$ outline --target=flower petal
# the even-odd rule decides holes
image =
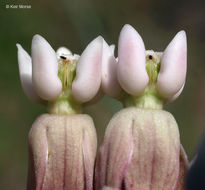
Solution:
[[[72,84],[72,92],[75,99],[80,102],[87,102],[93,98],[97,93],[100,87],[101,81],[101,69],[102,57],[103,37],[99,36],[91,42],[88,45],[81,55],[77,64],[76,72],[76,76]]]
[[[38,103],[43,103],[43,101],[36,93],[33,86],[32,81],[32,65],[31,58],[28,53],[24,50],[20,44],[16,44],[16,45],[18,49],[18,62],[20,78],[22,87],[24,92],[30,100],[31,100]]]
[[[93,182],[94,166],[96,154],[97,145],[97,141],[96,136],[90,133],[90,135],[85,129],[83,132],[83,142],[82,146],[83,152],[84,163],[85,171],[86,189],[87,190],[93,190]]]
[[[178,92],[181,88],[185,82],[186,75],[187,61],[187,47],[186,34],[183,30],[177,33],[177,34],[167,47],[164,52],[162,56],[160,73],[158,74],[157,88],[159,92],[163,97],[168,98],[172,96]]]
[[[185,178],[187,174],[187,172],[189,165],[188,161],[187,156],[182,145],[181,144],[180,151],[180,166],[178,180],[176,187],[176,190],[183,190],[187,189],[185,187]]]
[[[122,30],[120,34],[119,40],[118,57],[119,64],[118,67],[118,78],[119,82],[124,90],[133,95],[137,95],[143,92],[143,91],[148,83],[149,79],[149,78],[146,71],[145,64],[146,63],[145,58],[145,50],[144,43],[141,37],[135,29],[129,25],[125,25]]]
[[[33,124],[29,134],[30,162],[30,166],[28,182],[28,190],[70,190],[83,189],[87,186],[86,190],[92,190],[95,155],[96,155],[97,141],[95,128],[92,120],[90,116],[83,114],[75,114],[70,116],[50,114],[43,114]]]
[[[48,161],[48,145],[47,134],[47,130],[45,126],[47,125],[49,120],[49,116],[48,114],[44,114],[37,118],[35,122],[33,124],[31,129],[29,133],[29,169],[27,185],[27,190],[30,190],[43,189],[43,185],[46,172],[46,169]]]
[[[105,186],[101,189],[104,190],[120,190],[118,188],[114,188]]]
[[[103,47],[102,66],[102,88],[103,92],[112,97],[115,98],[119,97],[121,92],[121,88],[118,82],[117,75],[117,65],[118,65],[113,53],[114,53],[114,51],[103,39]]]
[[[48,42],[42,37],[40,35],[36,35],[33,37],[32,44],[32,63],[33,83],[36,91],[41,98],[47,100],[55,100],[60,94],[62,89],[62,85],[60,80],[58,77],[58,66],[57,57],[55,52]]]
[[[125,177],[125,185],[127,190],[136,189],[150,189],[154,190],[165,189],[170,190],[174,188],[177,182],[179,171],[179,151],[180,147],[179,134],[178,127],[176,122],[172,115],[167,112],[160,110],[144,110],[133,108],[127,108],[124,112],[124,115],[120,116],[126,118],[124,129],[126,126],[126,121],[132,122],[134,130],[133,134],[134,138],[134,152],[130,163],[127,169]]]
[[[125,128],[125,123],[123,118],[119,118],[119,114],[117,114],[109,123],[108,127],[107,127],[105,135],[102,146],[100,148],[97,156],[95,172],[95,189],[112,190],[117,189],[121,189],[124,177],[128,166],[131,161],[132,156],[134,147],[133,130],[134,130],[131,122],[127,123]],[[116,118],[119,120],[116,122]]]
[[[174,189],[179,179],[179,158],[180,144],[178,127],[176,122],[172,115],[167,112],[161,110],[143,109],[145,110],[133,108],[127,108],[117,113],[109,123],[106,131],[104,140],[97,157],[95,172],[95,189],[101,189],[107,187],[119,189],[133,190],[134,189],[151,189],[155,190],[164,189]]]

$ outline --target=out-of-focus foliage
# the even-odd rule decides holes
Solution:
[[[164,108],[172,113],[178,122],[181,135],[181,140],[190,158],[192,158],[197,144],[205,127],[205,69],[204,58],[205,40],[204,36],[205,30],[205,9],[203,0],[194,1],[184,0],[179,0],[167,1],[161,0],[153,1],[149,0],[129,1],[118,0],[114,1],[108,0],[71,0],[48,1],[20,0],[0,1],[0,106],[1,104],[0,114],[0,189],[7,190],[12,190],[25,189],[27,170],[27,138],[29,130],[36,117],[42,113],[46,112],[45,108],[28,100],[21,88],[18,72],[16,42],[20,43],[30,53],[31,40],[33,35],[38,33],[47,39],[55,50],[60,46],[66,46],[74,52],[80,54],[87,44],[98,35],[102,35],[109,44],[117,44],[119,33],[123,25],[128,23],[135,27],[143,38],[147,49],[162,51],[178,31],[183,29],[187,32],[188,42],[188,71],[186,85],[183,93],[176,101]],[[106,97],[95,105],[87,107],[85,111],[91,115],[94,119],[98,134],[100,143],[102,139],[104,130],[109,120],[115,112],[121,108],[121,104],[110,98]],[[32,5],[32,9],[5,9],[6,4],[28,4]]]

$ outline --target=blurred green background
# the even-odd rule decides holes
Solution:
[[[62,0],[56,1],[9,0],[5,1],[0,1],[0,104],[0,189],[5,190],[16,190],[25,189],[26,184],[27,166],[27,146],[28,148],[27,136],[30,128],[35,118],[42,113],[46,112],[45,108],[30,101],[25,96],[21,87],[18,70],[16,42],[20,43],[30,54],[31,39],[34,34],[39,34],[48,40],[55,50],[60,46],[66,46],[75,53],[81,54],[83,50],[90,41],[101,34],[109,44],[117,44],[119,33],[124,24],[128,23],[135,27],[141,35],[145,43],[147,49],[151,49],[159,51],[163,51],[177,32],[183,29],[187,32],[188,42],[188,69],[186,85],[182,94],[175,102],[165,106],[165,109],[171,112],[178,122],[181,136],[181,141],[190,159],[193,157],[197,146],[204,132],[205,124],[205,66],[204,62],[205,58],[205,34],[205,10],[204,1],[174,0],[170,1],[158,0],[154,1],[148,0],[132,0],[128,1],[120,0],[116,1],[108,0]],[[100,102],[95,105],[87,107],[85,111],[91,115],[94,119],[98,134],[100,143],[102,139],[104,130],[108,122],[114,113],[122,108],[120,103],[108,97],[104,97]],[[6,4],[25,4],[32,5],[32,9],[5,9]]]

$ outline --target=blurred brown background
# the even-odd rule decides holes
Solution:
[[[75,53],[81,54],[82,51],[90,41],[99,35],[103,36],[107,42],[117,44],[119,33],[124,24],[129,23],[138,30],[144,40],[147,49],[151,49],[159,51],[163,51],[177,32],[183,29],[187,32],[188,42],[188,72],[185,88],[181,96],[174,102],[164,108],[171,112],[178,122],[181,135],[181,140],[191,160],[198,144],[204,132],[205,126],[205,51],[204,53],[205,45],[205,6],[203,0],[174,0],[170,1],[160,0],[153,1],[149,0],[129,1],[120,0],[116,1],[108,0],[77,0],[73,1],[65,0],[53,1],[15,0],[8,0],[6,1],[0,1],[0,111],[0,189],[5,190],[19,190],[25,189],[26,184],[27,166],[27,137],[30,127],[37,116],[46,111],[44,107],[36,104],[28,100],[24,94],[20,84],[17,61],[17,50],[15,45],[18,41],[30,54],[31,39],[34,34],[40,34],[48,40],[55,50],[60,46],[66,46]],[[105,128],[112,115],[122,107],[120,103],[110,98],[105,97],[97,104],[86,108],[86,112],[90,114],[94,119],[98,133],[100,143]],[[5,9],[6,4],[27,4],[32,5],[32,9]]]

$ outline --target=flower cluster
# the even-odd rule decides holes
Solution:
[[[186,173],[188,162],[184,151],[180,143],[178,127],[174,117],[169,113],[163,110],[163,104],[174,101],[181,93],[185,84],[187,61],[187,52],[186,35],[183,30],[178,33],[163,52],[155,52],[151,50],[146,50],[143,40],[136,30],[129,25],[125,25],[120,34],[118,45],[118,58],[114,54],[115,45],[110,45],[100,36],[93,40],[86,48],[80,56],[63,47],[59,48],[56,53],[43,37],[36,35],[32,38],[31,57],[18,43],[18,59],[21,84],[26,95],[33,101],[47,105],[49,114],[43,114],[35,121],[29,134],[30,159],[28,183],[28,190],[47,190],[83,189],[92,190],[132,189],[149,190],[182,190],[184,186],[184,177]],[[97,138],[93,122],[91,117],[81,112],[85,102],[93,103],[99,100],[104,94],[117,99],[126,107],[113,116],[106,130],[103,142],[96,157]]]

